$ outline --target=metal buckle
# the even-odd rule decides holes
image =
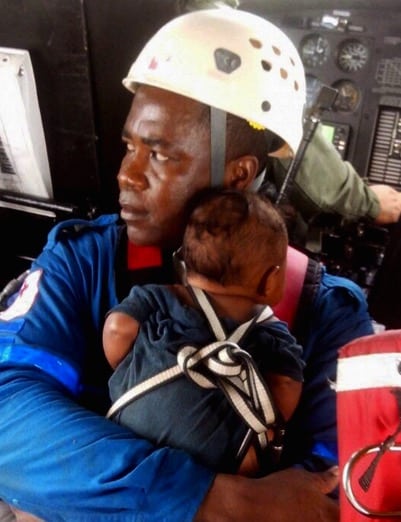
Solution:
[[[366,455],[383,452],[383,442],[382,444],[367,446],[353,453],[344,467],[342,477],[342,486],[349,501],[358,512],[368,517],[384,518],[387,517],[401,517],[401,511],[380,511],[374,510],[364,504],[357,499],[351,485],[351,477],[354,467],[359,460]],[[397,444],[386,447],[386,451],[401,452],[401,445]]]

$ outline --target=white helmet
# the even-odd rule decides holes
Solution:
[[[303,130],[302,122],[306,88],[304,69],[296,48],[285,34],[273,24],[255,14],[228,8],[193,11],[175,18],[162,27],[147,43],[130,69],[122,84],[133,93],[137,84],[152,85],[199,101],[210,106],[246,119],[257,126],[271,130],[284,140],[295,153],[301,141]]]

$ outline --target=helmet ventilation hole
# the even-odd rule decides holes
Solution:
[[[262,68],[266,71],[270,71],[272,67],[272,66],[270,62],[266,60],[262,60],[261,62]]]
[[[276,55],[280,56],[281,55],[281,51],[278,47],[274,46],[272,46],[273,51]]]
[[[262,48],[262,42],[259,40],[254,38],[250,38],[249,41],[252,47],[258,49]]]
[[[287,79],[288,77],[288,73],[285,69],[281,68],[280,71],[280,75],[282,79]]]
[[[261,106],[262,110],[262,111],[266,112],[270,111],[271,107],[271,106],[270,102],[266,101],[263,101]]]

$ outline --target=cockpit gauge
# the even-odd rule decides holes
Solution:
[[[338,89],[338,95],[334,103],[334,110],[342,112],[352,112],[356,110],[360,102],[361,97],[361,93],[359,88],[355,84],[355,83],[349,80],[339,80],[333,84],[333,88]]]
[[[301,58],[305,66],[312,67],[318,67],[323,65],[327,60],[330,55],[330,46],[329,41],[325,37],[318,34],[310,34],[305,37],[301,42],[300,47],[300,52]]]
[[[353,39],[351,40],[347,40],[340,44],[337,55],[337,63],[339,68],[344,72],[351,73],[359,71],[367,64],[369,57],[369,50],[366,44],[358,40]]]

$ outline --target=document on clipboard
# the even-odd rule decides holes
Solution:
[[[51,178],[42,121],[39,106],[33,70],[28,50],[0,47],[0,190],[14,192],[42,198],[52,198],[53,194]]]

